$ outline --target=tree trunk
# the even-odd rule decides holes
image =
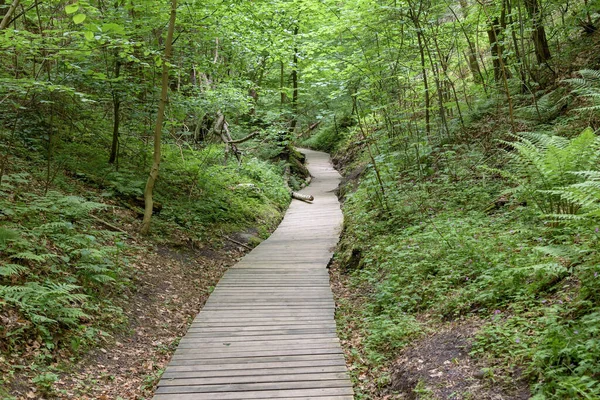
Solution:
[[[284,62],[283,59],[280,63],[280,108],[283,109],[283,107],[286,101],[286,95],[284,85],[284,76],[285,70],[284,66]]]
[[[10,22],[11,18],[19,4],[20,4],[20,0],[14,0],[12,4],[9,7],[1,22],[0,23],[0,30],[2,30],[6,28]]]
[[[177,0],[172,0],[169,24],[162,68],[162,87],[154,133],[154,153],[152,166],[144,192],[145,210],[141,230],[141,234],[147,234],[150,229],[150,225],[153,209],[153,191],[155,183],[158,177],[161,158],[161,140],[164,117],[165,110],[168,99],[169,77],[169,70],[168,66],[172,55],[172,45],[175,26],[177,5]]]
[[[481,72],[477,58],[477,53],[474,44],[466,30],[463,27],[463,32],[466,38],[468,46],[468,52],[467,56],[469,68],[474,79],[475,83],[479,83],[483,82],[483,76]],[[469,14],[468,5],[466,0],[459,0],[463,17],[467,18]],[[454,13],[451,7],[450,10]]]
[[[533,31],[532,34],[532,38],[534,45],[536,57],[538,64],[545,64],[551,57],[545,29],[542,23],[542,19],[538,0],[524,0],[525,7],[532,22]]]
[[[109,164],[115,164],[118,158],[119,136],[120,114],[120,108],[121,102],[120,95],[117,89],[113,89],[112,93],[113,101],[113,131],[111,149],[109,160]],[[115,59],[114,79],[118,79],[120,77],[121,61],[120,63],[118,52],[115,52],[116,61]]]
[[[504,48],[500,42],[500,36],[502,32],[500,20],[496,16],[490,20],[487,32],[490,44],[494,70],[494,77],[497,83],[501,83],[506,74],[506,78],[510,78],[510,72],[504,67],[507,65],[504,52]]]
[[[431,133],[430,112],[430,102],[429,87],[427,75],[426,63],[424,51],[424,45],[420,28],[418,23],[417,26],[417,35],[420,54],[421,65],[423,78],[425,102],[425,114],[426,132],[428,139]]]
[[[292,82],[292,87],[293,89],[291,107],[292,105],[292,120],[290,124],[290,137],[294,132],[297,124],[297,120],[298,96],[299,96],[298,89],[298,49],[296,43],[293,50],[293,59]],[[298,35],[299,29],[297,24],[294,29],[294,39]]]

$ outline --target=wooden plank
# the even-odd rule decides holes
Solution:
[[[180,393],[213,393],[213,394],[225,392],[246,392],[257,391],[280,390],[312,389],[321,388],[346,388],[351,387],[349,379],[337,379],[339,380],[319,381],[278,382],[256,383],[228,384],[224,385],[204,385],[182,386],[159,386],[156,392],[157,394]]]
[[[315,348],[285,349],[268,350],[246,351],[242,351],[238,349],[233,349],[229,351],[219,350],[221,351],[194,351],[188,348],[184,349],[178,349],[172,357],[172,360],[191,360],[240,358],[244,357],[253,358],[259,360],[263,357],[283,356],[314,355],[343,354],[341,349],[338,345],[337,347]]]
[[[265,340],[236,342],[220,341],[216,342],[196,341],[181,340],[179,344],[178,348],[196,348],[198,349],[219,347],[242,348],[270,347],[274,348],[286,346],[305,346],[309,345],[318,346],[322,346],[328,344],[337,346],[341,342],[335,337],[330,337],[328,338],[319,338],[301,339],[281,341]]]
[[[300,339],[305,339],[312,340],[310,339],[337,338],[335,332],[329,333],[304,334],[288,335],[266,335],[266,334],[255,336],[245,336],[241,335],[237,336],[219,336],[214,338],[186,336],[179,343],[193,342],[212,343],[221,343],[225,342],[229,343],[234,342],[251,343],[259,341],[269,341],[275,343],[283,343]]]
[[[308,360],[292,361],[260,362],[233,363],[221,364],[210,364],[174,365],[169,365],[164,373],[177,372],[219,371],[244,371],[244,372],[267,369],[306,368],[313,368],[337,366],[345,366],[345,360],[338,357],[334,359],[318,360],[312,359]]]
[[[203,378],[228,377],[250,377],[273,376],[274,374],[283,375],[293,375],[298,376],[306,374],[347,373],[347,369],[345,365],[338,365],[336,366],[323,366],[287,368],[256,368],[250,369],[246,368],[242,369],[215,370],[203,371],[174,371],[168,370],[162,375],[162,379]]]
[[[347,380],[349,378],[346,372],[321,373],[305,374],[281,374],[277,372],[276,374],[264,375],[237,376],[217,377],[185,378],[181,377],[163,378],[159,386],[185,386],[192,385],[196,386],[213,385],[229,385],[236,384],[267,383],[313,381]]]
[[[278,356],[270,356],[257,358],[255,357],[235,357],[218,359],[220,358],[197,360],[185,360],[173,359],[170,364],[175,366],[182,365],[215,364],[241,364],[248,363],[246,364],[263,363],[281,363],[289,361],[304,361],[327,360],[340,360],[345,363],[342,354],[327,354],[323,355],[319,354],[320,355],[300,355]]]
[[[154,400],[246,400],[289,399],[297,400],[300,399],[311,400],[313,399],[322,400],[330,398],[340,399],[352,399],[353,393],[352,389],[348,387],[332,388],[279,390],[268,390],[222,393],[218,393],[218,398],[214,393],[203,393],[173,394],[157,392]]]

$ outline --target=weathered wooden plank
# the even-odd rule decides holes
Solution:
[[[346,372],[327,372],[308,374],[280,374],[279,372],[269,375],[250,376],[220,377],[184,378],[182,377],[162,378],[160,386],[182,386],[193,385],[197,386],[212,385],[220,385],[262,383],[294,382],[305,381],[316,381],[347,380],[349,378]]]
[[[335,332],[330,333],[299,334],[293,335],[269,335],[265,334],[256,336],[246,336],[242,335],[234,336],[219,336],[214,338],[202,337],[195,337],[187,335],[179,342],[181,343],[189,342],[219,343],[228,342],[226,343],[237,342],[250,343],[260,341],[269,341],[275,343],[283,343],[300,339],[310,339],[337,338]]]
[[[337,379],[339,380],[317,381],[306,381],[290,382],[286,381],[280,382],[254,383],[233,384],[219,385],[203,385],[181,386],[159,386],[156,392],[157,394],[166,393],[219,393],[219,397],[221,392],[239,392],[256,391],[279,390],[313,389],[320,388],[346,388],[351,387],[350,379]]]
[[[303,400],[310,400],[314,399],[318,400],[335,399],[352,399],[353,393],[352,389],[347,386],[342,388],[333,388],[278,390],[266,390],[238,392],[222,393],[218,393],[218,398],[214,393],[201,393],[173,394],[157,393],[155,400],[251,400],[284,399]]]
[[[194,351],[188,348],[184,349],[178,349],[176,353],[172,356],[172,360],[189,360],[212,359],[220,359],[250,357],[254,358],[258,360],[263,357],[281,356],[312,355],[343,354],[341,349],[338,345],[337,347],[315,348],[285,349],[268,350],[248,351],[243,351],[236,349],[228,351]]]
[[[200,378],[212,378],[225,377],[229,378],[242,377],[246,377],[259,378],[263,376],[271,377],[275,375],[291,375],[300,377],[307,374],[317,374],[342,373],[347,374],[347,369],[345,365],[334,366],[283,368],[265,368],[216,370],[202,371],[175,371],[167,370],[162,376],[162,380],[169,379]]]
[[[209,364],[175,365],[169,365],[164,373],[177,372],[220,371],[242,371],[247,374],[250,371],[268,369],[272,370],[276,369],[297,368],[313,368],[337,366],[343,366],[345,369],[345,360],[338,357],[334,359],[316,360],[285,361],[267,362],[254,363],[250,362],[242,363]]]
[[[197,325],[205,326],[203,324],[237,324],[235,325],[246,324],[252,325],[254,323],[275,323],[282,322],[280,323],[299,322],[326,322],[331,323],[331,316],[325,314],[321,316],[275,316],[271,317],[265,316],[254,316],[243,318],[216,316],[204,316],[198,317],[193,321],[192,326]]]
[[[279,356],[270,356],[257,358],[255,357],[244,357],[220,358],[197,360],[172,360],[170,364],[175,366],[180,365],[216,364],[242,364],[246,363],[250,364],[257,363],[273,363],[277,362],[281,363],[289,361],[304,361],[327,360],[341,360],[345,362],[342,354],[326,354],[324,355],[301,355]]]

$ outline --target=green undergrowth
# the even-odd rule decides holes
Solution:
[[[349,278],[350,291],[360,294],[357,301],[343,301],[340,324],[360,328],[361,346],[355,350],[356,371],[376,371],[393,362],[401,349],[450,321],[460,321],[475,317],[484,322],[475,339],[471,355],[508,380],[515,370],[523,371],[531,386],[534,398],[599,398],[600,389],[600,257],[597,250],[600,243],[600,177],[599,172],[600,140],[592,128],[562,134],[566,127],[561,124],[559,134],[546,125],[543,131],[505,136],[502,141],[494,141],[496,150],[459,140],[429,143],[418,142],[411,145],[413,152],[405,152],[406,144],[394,144],[374,129],[372,135],[387,152],[378,152],[372,160],[364,151],[346,171],[364,168],[359,181],[345,188],[345,231],[337,256],[343,271]],[[340,153],[350,152],[357,139],[349,138]],[[379,376],[383,385],[387,378]]]
[[[119,167],[107,165],[105,152],[84,143],[72,144],[64,142],[57,146],[50,162],[43,153],[27,152],[26,144],[16,146],[0,183],[0,322],[0,388],[9,384],[14,374],[25,374],[42,394],[50,391],[64,360],[85,355],[85,350],[110,341],[113,334],[128,330],[128,321],[125,310],[129,295],[136,289],[130,286],[137,269],[131,257],[148,250],[129,238],[137,236],[143,204],[142,199],[148,159],[140,149],[123,153]],[[289,203],[289,196],[283,178],[283,167],[248,155],[240,164],[234,159],[224,160],[223,146],[211,145],[198,149],[164,144],[161,171],[155,193],[155,200],[161,207],[155,211],[152,229],[147,244],[178,244],[192,241],[219,248],[225,234],[254,228],[264,237],[276,225]],[[113,227],[129,231],[126,235]]]

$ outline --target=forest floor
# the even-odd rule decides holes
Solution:
[[[204,245],[200,247],[192,245],[186,241],[158,244],[136,238],[131,243],[133,251],[129,256],[131,270],[135,271],[131,284],[121,298],[119,306],[123,308],[127,320],[126,329],[106,339],[101,347],[92,350],[79,360],[69,359],[66,353],[64,358],[57,357],[55,366],[64,371],[54,383],[51,391],[45,393],[27,383],[27,378],[16,376],[11,385],[11,394],[18,399],[148,399],[152,397],[155,387],[179,341],[225,271],[248,251],[246,247],[227,240]],[[243,232],[229,236],[239,243],[257,242],[256,232]],[[23,354],[25,363],[37,351],[33,345],[30,352]]]
[[[485,322],[476,317],[468,318],[443,324],[431,330],[429,334],[408,344],[393,361],[381,367],[385,370],[370,370],[363,367],[368,363],[361,359],[364,349],[362,330],[356,323],[352,326],[357,317],[353,311],[360,309],[368,294],[363,293],[351,284],[348,275],[341,271],[340,264],[336,260],[330,267],[331,284],[338,306],[338,320],[345,321],[338,326],[343,326],[344,332],[342,343],[350,369],[356,378],[354,382],[355,388],[363,397],[357,397],[372,400],[413,399],[431,399],[524,400],[530,398],[529,383],[524,379],[520,379],[520,371],[514,371],[512,381],[496,380],[490,375],[491,368],[482,359],[475,359],[469,355],[475,335]]]

